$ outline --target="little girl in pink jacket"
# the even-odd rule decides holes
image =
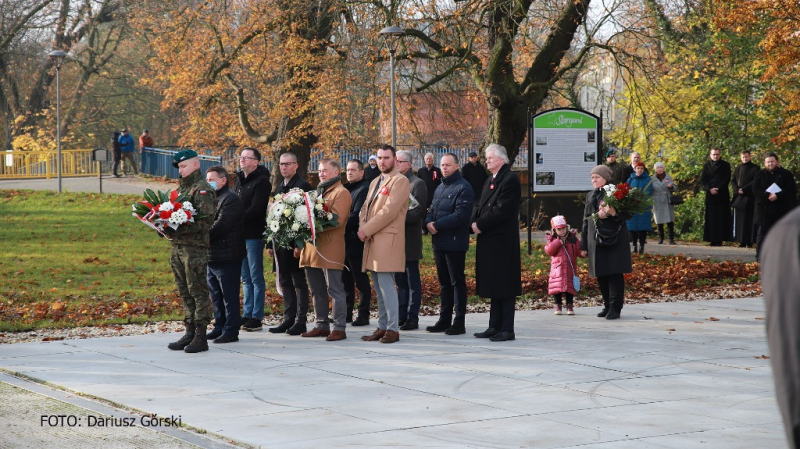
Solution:
[[[577,229],[570,230],[564,216],[558,215],[551,219],[552,232],[547,233],[547,242],[545,246],[545,251],[551,258],[551,269],[549,277],[548,294],[553,295],[555,300],[555,315],[562,315],[562,295],[566,296],[567,315],[574,315],[573,299],[577,292],[573,284],[573,276],[577,276],[577,262],[580,252],[580,241],[577,237]]]

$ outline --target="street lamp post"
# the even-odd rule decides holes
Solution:
[[[394,56],[401,40],[406,34],[401,28],[394,26],[383,28],[378,34],[383,37],[390,54],[390,69],[391,77],[390,81],[391,103],[392,146],[396,149],[396,118],[395,95],[395,79]]]
[[[57,165],[58,187],[58,193],[62,193],[62,158],[61,147],[60,124],[60,69],[66,56],[65,52],[59,50],[55,50],[47,54],[53,61],[57,71]]]

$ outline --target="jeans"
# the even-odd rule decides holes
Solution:
[[[240,323],[239,302],[239,286],[241,265],[237,262],[215,264],[209,263],[207,269],[207,279],[209,292],[214,308],[214,328],[221,330],[224,335],[238,336]]]
[[[419,261],[406,261],[406,268],[404,272],[399,272],[395,273],[395,281],[397,285],[398,292],[399,312],[399,320],[402,323],[408,320],[414,323],[418,323],[418,316],[421,303],[421,281],[419,267]]]
[[[262,320],[264,313],[265,292],[266,288],[264,276],[263,263],[264,245],[261,239],[246,239],[246,245],[247,255],[243,260],[241,266],[241,275],[243,288],[244,318]]]
[[[463,325],[465,319],[467,294],[465,271],[465,263],[466,251],[444,251],[434,250],[434,257],[441,290],[441,308],[439,321],[450,323],[455,308],[455,319],[457,323]]]

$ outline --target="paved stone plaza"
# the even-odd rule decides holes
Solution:
[[[202,446],[233,444],[285,448],[330,447],[623,448],[787,448],[777,406],[766,344],[763,300],[756,298],[626,306],[621,320],[613,322],[594,317],[598,307],[576,309],[577,316],[553,316],[551,311],[518,311],[516,342],[496,343],[473,338],[470,333],[484,329],[487,314],[471,314],[466,318],[469,334],[454,337],[420,331],[403,332],[399,343],[388,345],[358,339],[372,329],[348,328],[348,340],[336,342],[265,333],[242,333],[240,343],[212,346],[209,352],[193,355],[169,351],[165,346],[178,335],[171,334],[0,345],[0,368],[135,409],[131,416],[140,419],[143,413],[155,413],[163,417],[180,416],[182,423],[219,436],[219,441],[193,442]],[[85,440],[98,430],[81,427],[60,434]],[[2,430],[9,423],[0,418],[0,447],[5,447]],[[436,317],[425,317],[421,326],[432,324]],[[38,417],[30,424],[32,429],[41,429]]]

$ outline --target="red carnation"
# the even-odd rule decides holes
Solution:
[[[192,217],[191,211],[187,210],[185,212],[187,216],[187,220],[190,220]]]
[[[172,215],[172,211],[163,211],[159,212],[159,218],[164,220],[168,220],[171,216]]]
[[[174,210],[180,210],[182,207],[182,203],[178,202],[176,202],[173,204]]]
[[[621,190],[618,190],[614,192],[613,195],[617,200],[621,200],[624,198],[625,194],[626,193]]]

